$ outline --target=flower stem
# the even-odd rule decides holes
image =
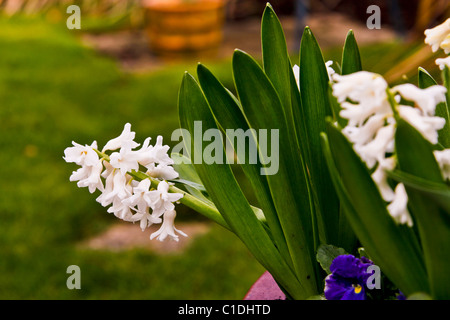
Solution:
[[[398,103],[397,103],[395,99],[394,94],[393,92],[389,90],[389,87],[386,91],[388,99],[388,101],[390,105],[393,112],[394,117],[396,121],[400,118],[397,108]]]

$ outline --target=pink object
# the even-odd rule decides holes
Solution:
[[[252,286],[244,298],[244,300],[286,300],[286,297],[277,284],[270,273],[266,271]]]

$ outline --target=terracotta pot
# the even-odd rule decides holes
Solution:
[[[146,28],[151,48],[156,53],[162,55],[179,55],[203,52],[216,52],[223,38],[223,28],[225,17],[225,0],[148,0],[143,3],[146,13],[147,24]]]
[[[244,298],[244,300],[286,300],[286,297],[277,284],[270,273],[266,271],[252,286]]]

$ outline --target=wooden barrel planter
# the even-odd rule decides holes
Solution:
[[[223,36],[223,28],[225,17],[225,0],[148,0],[143,3],[146,14],[146,18],[147,24],[146,29],[151,48],[154,53],[165,56],[176,56],[205,54],[206,53],[212,54],[216,52],[221,43]]]

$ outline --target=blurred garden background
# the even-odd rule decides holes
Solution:
[[[70,182],[69,177],[75,166],[63,162],[63,151],[74,141],[87,145],[96,139],[100,147],[121,132],[126,121],[131,123],[138,142],[161,135],[170,147],[177,143],[169,141],[172,131],[179,127],[177,113],[177,93],[185,70],[194,74],[198,61],[204,63],[232,91],[231,55],[236,47],[260,58],[259,23],[266,1],[253,0],[205,1],[220,3],[218,12],[186,19],[187,7],[200,0],[181,1],[95,0],[66,1],[0,0],[0,299],[242,299],[252,284],[264,271],[234,235],[185,208],[180,207],[176,226],[191,236],[180,243],[149,241],[150,229],[143,233],[137,224],[122,223],[95,201],[96,196]],[[309,25],[323,50],[325,60],[340,61],[342,44],[349,29],[353,29],[361,50],[363,69],[384,75],[392,84],[406,78],[415,79],[418,65],[438,75],[431,49],[423,44],[423,30],[439,23],[449,16],[449,4],[447,0],[415,1],[271,1],[285,29],[294,64],[297,60],[300,37],[304,26]],[[66,268],[77,264],[81,270],[81,290],[68,290]],[[381,9],[381,29],[367,29],[367,6],[377,4]],[[74,4],[81,9],[81,29],[69,29],[67,7]],[[165,20],[164,15],[171,10],[176,12]],[[243,187],[246,182],[238,172]],[[156,7],[162,1],[163,8]]]

